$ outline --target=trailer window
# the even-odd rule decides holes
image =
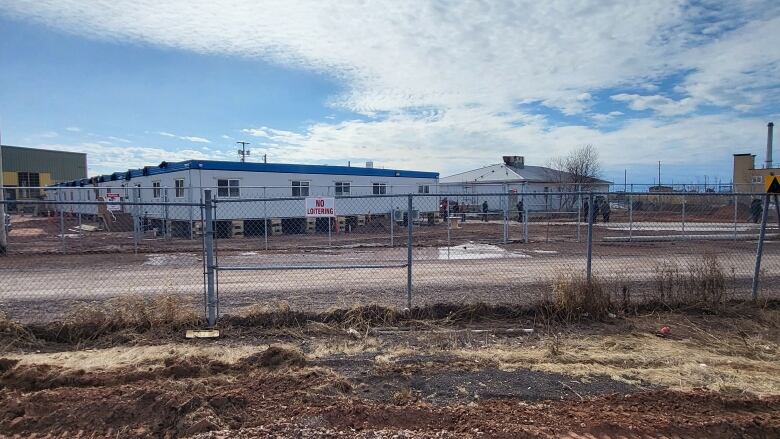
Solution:
[[[158,181],[154,181],[156,182],[152,182],[153,194],[153,198],[160,198],[161,196],[161,183]]]
[[[384,183],[373,183],[373,194],[376,195],[382,195],[386,194],[386,184]]]
[[[178,198],[183,198],[184,196],[184,179],[176,179],[175,182],[175,197]]]
[[[418,188],[418,193],[422,194],[426,194],[430,193],[430,189],[429,185],[419,185]]]
[[[218,179],[217,182],[218,189],[217,193],[218,197],[231,197],[235,198],[239,197],[240,193],[239,188],[239,179]]]
[[[351,186],[350,182],[336,182],[335,185],[335,195],[338,196],[346,196],[350,195],[351,190]]]
[[[309,196],[309,181],[292,181],[292,197],[305,197]]]

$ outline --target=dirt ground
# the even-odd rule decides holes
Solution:
[[[52,329],[12,326],[17,333],[36,333],[38,337],[10,338],[10,327],[0,333],[0,437],[138,437],[247,438],[261,437],[460,438],[493,437],[552,438],[772,438],[780,436],[780,311],[775,303],[759,307],[742,305],[720,314],[649,312],[631,316],[617,316],[603,323],[583,322],[568,325],[542,321],[535,317],[463,316],[468,310],[452,309],[445,319],[395,321],[391,326],[347,316],[333,323],[276,324],[268,315],[253,314],[226,320],[217,340],[185,340],[181,328],[105,332],[100,336],[61,341]],[[663,325],[672,328],[666,338],[655,335]]]

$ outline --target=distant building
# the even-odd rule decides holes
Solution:
[[[264,233],[266,225],[279,224],[275,231],[287,233],[307,231],[303,198],[317,196],[334,197],[337,215],[357,224],[366,216],[388,215],[396,209],[406,209],[407,201],[406,197],[386,197],[390,195],[423,194],[435,194],[439,174],[435,172],[374,168],[372,162],[367,162],[365,167],[193,160],[178,162],[163,162],[158,165],[58,183],[46,191],[50,200],[79,201],[105,200],[111,194],[123,201],[146,203],[174,202],[187,203],[202,203],[205,190],[211,190],[212,196],[220,201],[217,211],[217,226],[221,237]],[[199,227],[201,210],[194,206],[171,208],[150,204],[139,210],[124,205],[122,212],[141,217],[144,223],[150,223],[160,230],[170,230],[173,235],[192,236],[194,227]],[[100,213],[97,205],[65,204],[57,207],[71,214],[94,216]],[[414,209],[419,212],[438,212],[438,201],[434,195],[414,200]],[[316,221],[312,218],[313,227],[317,230],[322,222],[327,231],[327,219],[321,218]],[[245,200],[270,199],[280,199],[265,203]],[[346,198],[351,196],[378,196],[375,198]]]
[[[582,190],[582,191],[607,192],[612,182],[594,178],[583,184],[572,184],[573,175],[547,167],[525,165],[524,156],[503,156],[503,163],[494,164],[445,177],[440,179],[439,193],[462,194],[466,204],[480,204],[487,200],[490,208],[499,208],[503,197],[489,197],[480,194],[511,193],[509,210],[515,209],[518,200],[523,199],[526,208],[536,210],[556,210],[568,203],[571,207],[573,198],[559,195],[548,195],[548,193]]]
[[[40,189],[27,189],[47,186],[65,181],[84,178],[87,176],[87,157],[85,153],[79,153],[20,147],[16,146],[2,145],[0,149],[2,156],[2,174],[5,200],[18,200],[42,198],[43,194]]]
[[[764,192],[764,181],[767,176],[772,175],[780,175],[780,167],[758,168],[755,167],[755,154],[744,153],[742,154],[734,154],[733,163],[733,176],[734,192],[741,192],[760,193]]]
[[[774,124],[770,121],[767,125],[767,141],[764,168],[756,168],[755,163],[755,155],[750,153],[734,154],[733,159],[733,191],[738,192],[763,193],[765,189],[764,184],[767,177],[771,175],[780,175],[780,168],[774,166],[772,158],[773,152],[773,130]]]

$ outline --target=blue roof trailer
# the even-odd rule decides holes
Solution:
[[[274,201],[265,203],[265,214],[260,209],[263,203],[239,201],[247,199],[315,196],[380,195],[402,195],[412,193],[435,193],[439,177],[439,173],[431,172],[363,167],[267,163],[250,163],[200,160],[190,160],[182,162],[164,162],[158,165],[104,175],[91,180],[89,186],[97,189],[97,196],[104,196],[107,191],[119,192],[123,199],[132,200],[134,195],[140,202],[200,202],[204,189],[211,189],[214,197],[222,201],[217,211],[218,219],[277,218],[302,217],[305,213],[303,200]],[[373,197],[369,198],[341,199],[336,202],[337,215],[359,215],[385,213],[397,208],[406,209],[406,197]],[[161,206],[142,206],[142,215],[152,218],[165,218],[173,220],[198,220],[200,215],[199,209],[183,207],[165,209]],[[438,211],[438,198],[432,196],[415,200],[415,209],[428,212]],[[78,188],[65,187],[65,191]]]

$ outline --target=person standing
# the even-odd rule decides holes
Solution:
[[[585,200],[583,204],[583,208],[584,218],[587,223],[589,220],[589,204],[588,200]]]
[[[517,221],[521,223],[523,222],[524,208],[524,204],[522,200],[519,200],[517,204],[518,217]]]
[[[488,214],[487,216],[488,210],[488,204],[486,200],[482,203],[483,222],[487,222],[488,220]]]
[[[603,203],[602,212],[603,223],[608,223],[610,219],[611,209],[609,202],[605,200]]]
[[[760,198],[755,198],[751,201],[750,210],[750,215],[751,221],[757,224],[760,220],[763,211],[763,207]]]

